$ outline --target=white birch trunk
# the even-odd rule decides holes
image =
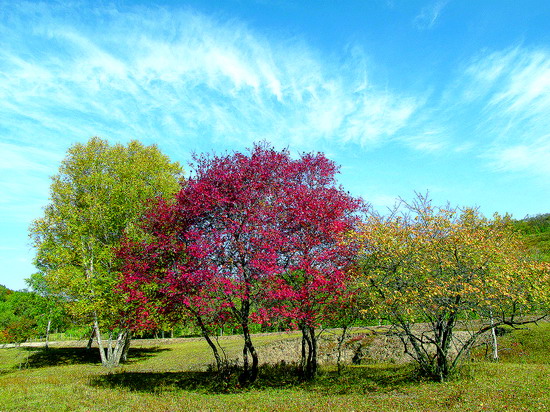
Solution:
[[[497,339],[496,330],[494,326],[493,314],[491,310],[490,315],[491,332],[492,340],[492,346],[493,350],[492,359],[495,362],[499,360],[498,347],[498,343]]]
[[[48,321],[47,325],[45,341],[45,348],[48,349],[49,345],[49,337],[51,325],[51,317]]]

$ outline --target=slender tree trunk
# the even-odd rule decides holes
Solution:
[[[103,366],[108,366],[108,364],[105,352],[102,341],[98,323],[97,318],[94,321],[94,328],[96,339],[97,341],[100,354],[101,361]]]
[[[436,330],[434,332],[434,338],[436,346],[435,372],[437,376],[438,381],[443,382],[447,376],[447,355],[445,350],[446,344],[446,333],[443,319],[439,319]]]
[[[101,335],[97,318],[94,321],[94,328],[100,354],[101,361],[103,366],[110,368],[118,366],[125,349],[127,345],[129,348],[130,333],[130,329],[122,329],[118,334],[115,342],[113,342],[113,332],[110,332],[107,347],[105,347]]]
[[[317,373],[318,368],[317,351],[318,348],[316,332],[314,327],[310,327],[310,338],[312,345],[311,361],[310,374],[311,379],[314,379]]]
[[[124,342],[124,346],[122,351],[121,360],[122,362],[126,362],[128,358],[129,349],[130,349],[132,335],[132,331],[130,329],[127,334]]]
[[[239,382],[242,386],[246,386],[254,382],[258,376],[259,368],[259,362],[257,353],[252,342],[249,326],[250,306],[250,301],[248,297],[242,301],[241,309],[233,308],[233,311],[241,326],[244,341],[243,352],[243,371],[239,378]],[[247,284],[246,296],[250,296],[250,287],[248,283]],[[252,359],[252,365],[250,366],[248,357],[249,353]]]
[[[205,339],[210,347],[213,353],[216,362],[217,370],[220,371],[223,367],[221,358],[218,350],[216,346],[212,340],[211,340],[209,332],[200,315],[196,313],[194,313],[197,323],[198,324],[202,334]]]
[[[239,379],[242,385],[247,385],[253,383],[257,378],[259,370],[259,361],[257,353],[253,345],[247,320],[242,324],[243,332],[244,343],[243,352],[243,359],[244,367],[243,373]],[[250,354],[252,358],[252,364],[249,368],[248,354]]]
[[[121,358],[128,339],[130,335],[130,329],[122,329],[118,334],[115,345],[111,350],[109,362],[109,367],[117,367],[120,363]]]
[[[249,365],[248,352],[248,348],[245,341],[245,343],[243,346],[243,380],[248,379]]]
[[[499,361],[498,344],[496,332],[496,330],[494,326],[494,322],[493,313],[491,309],[490,314],[491,335],[492,337],[492,345],[493,351],[492,356],[492,360],[496,362]]]
[[[87,350],[91,350],[93,342],[93,341],[95,334],[95,328],[93,325],[91,331],[86,348]]]
[[[48,321],[46,330],[45,343],[45,348],[48,349],[49,347],[49,339],[51,324],[51,317]]]
[[[112,367],[113,351],[113,346],[112,348],[113,342],[113,333],[111,330],[109,333],[109,337],[107,347],[107,359],[109,368],[111,365]]]
[[[446,356],[445,356],[440,353],[438,353],[437,358],[437,362],[436,371],[439,382],[444,382],[446,378],[448,375],[448,368]],[[437,352],[440,352],[439,348]]]
[[[338,375],[340,375],[343,367],[342,362],[341,363],[343,345],[347,336],[348,325],[347,327],[347,325],[342,328],[342,332],[340,337],[338,339],[338,343],[337,352],[338,350],[337,357],[337,367]]]
[[[303,365],[302,369],[304,378],[308,380],[314,379],[316,375],[318,367],[317,356],[317,338],[315,332],[315,328],[311,326],[305,325],[301,325],[302,337],[302,359],[301,364]],[[307,345],[307,357],[306,354],[304,341]]]
[[[306,336],[302,328],[300,328],[302,332],[301,351],[301,356],[300,367],[303,375],[305,373],[306,365]]]

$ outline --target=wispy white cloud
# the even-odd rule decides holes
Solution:
[[[449,144],[449,139],[446,133],[446,131],[437,127],[431,129],[429,124],[424,126],[424,130],[422,132],[415,134],[411,134],[402,139],[407,146],[417,151],[431,153],[436,153],[448,148]]]
[[[550,137],[548,133],[550,126],[550,50],[542,48],[532,49],[520,46],[498,51],[485,51],[476,55],[459,68],[450,82],[444,85],[437,95],[430,95],[416,113],[407,130],[408,134],[401,141],[414,149],[435,154],[452,153],[461,156],[467,154],[481,162],[483,168],[496,172],[519,172],[548,181],[550,177]]]
[[[0,141],[0,170],[20,170],[28,172],[36,171],[41,172],[48,170],[47,166],[45,164],[48,160],[57,159],[58,156],[41,149],[33,147],[27,147],[14,144],[6,143]]]
[[[489,106],[495,106],[509,114],[519,113],[529,116],[535,116],[547,110],[550,105],[550,54],[548,50],[525,50],[518,47],[513,49],[493,53],[478,58],[467,68],[466,72],[473,81],[467,92],[472,98],[481,97],[490,93]]]
[[[537,174],[547,179],[550,177],[550,133],[531,142],[516,145],[502,146],[494,149],[494,153],[491,153],[492,164],[495,169],[503,171],[522,172],[527,172],[531,174]]]
[[[482,133],[489,137],[483,157],[489,159],[490,165],[499,171],[520,171],[550,178],[550,122],[550,51],[545,49],[528,50],[520,47],[489,53],[475,59],[467,68],[462,81],[469,86],[464,88],[463,98],[465,103],[479,109],[477,133]]]
[[[25,24],[34,26],[31,38],[17,40],[2,51],[4,80],[0,89],[0,97],[4,103],[0,106],[14,121],[7,121],[9,132],[18,133],[22,128],[15,118],[24,116],[52,130],[72,137],[95,134],[156,138],[164,135],[188,141],[204,135],[245,143],[263,138],[276,142],[346,141],[367,145],[389,138],[406,125],[420,104],[414,97],[401,95],[365,82],[367,75],[364,64],[352,64],[353,68],[330,65],[305,45],[291,39],[266,39],[237,21],[224,22],[183,11],[171,15],[162,11],[112,13],[112,20],[92,35],[89,27],[71,22],[53,9],[45,18],[29,21],[26,15]],[[348,59],[362,59],[356,53]],[[28,50],[19,49],[24,42]]]
[[[123,141],[136,138],[148,143],[160,143],[175,159],[186,161],[187,152],[247,146],[263,138],[278,146],[290,146],[292,150],[329,150],[344,145],[366,149],[379,147],[391,141],[416,151],[435,155],[448,154],[480,159],[494,172],[524,173],[549,179],[550,137],[550,50],[520,47],[479,54],[455,72],[452,82],[431,86],[431,91],[403,92],[371,81],[369,60],[363,47],[350,47],[336,60],[298,39],[259,33],[240,21],[209,17],[184,10],[165,11],[161,8],[124,7],[124,11],[113,5],[96,10],[83,3],[72,5],[21,2],[1,9],[0,34],[0,206],[3,218],[29,222],[47,198],[48,176],[55,173],[60,158],[70,143],[95,135]],[[419,29],[435,29],[448,2],[436,0],[420,11],[413,23]],[[369,192],[368,200],[381,207],[392,205],[394,197]]]
[[[449,0],[439,0],[434,2],[427,6],[423,7],[418,15],[414,18],[413,23],[417,28],[423,30],[430,29],[434,27],[443,9],[447,4]]]
[[[329,62],[315,50],[296,39],[267,37],[236,21],[224,21],[185,11],[167,12],[160,9],[128,9],[123,12],[114,7],[102,10],[99,26],[89,23],[70,6],[41,6],[21,4],[4,13],[12,13],[0,25],[2,36],[0,52],[0,140],[59,150],[74,141],[96,135],[123,140],[138,138],[147,143],[161,141],[175,153],[204,140],[242,146],[261,139],[306,150],[337,143],[375,147],[392,139],[420,152],[439,153],[447,149],[459,153],[483,154],[497,170],[516,170],[520,167],[502,168],[499,158],[511,158],[512,148],[535,148],[546,141],[550,103],[550,61],[548,51],[517,48],[484,54],[472,60],[451,87],[445,85],[440,102],[425,93],[413,94],[400,93],[371,83],[367,60],[361,47],[350,48],[346,56],[337,63]],[[448,2],[438,1],[423,9],[414,21],[421,27],[432,28]],[[524,161],[522,167],[540,173],[547,169]],[[16,153],[14,159],[23,167],[22,155]]]

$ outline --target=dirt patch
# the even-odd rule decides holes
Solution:
[[[398,338],[383,334],[375,335],[368,335],[361,333],[354,333],[344,341],[342,348],[341,363],[373,363],[377,362],[396,363],[403,363],[410,362],[410,357],[404,354],[402,344]],[[295,362],[299,360],[301,355],[301,337],[289,338],[260,347],[258,351],[263,362],[269,363],[290,362]],[[318,361],[322,364],[336,364],[338,357],[338,340],[340,332],[336,330],[322,332],[318,340]]]
[[[411,362],[413,359],[406,353],[399,337],[388,334],[388,328],[379,328],[365,331],[364,329],[358,328],[351,332],[342,345],[341,362],[345,364],[359,364],[382,363],[402,364]],[[301,354],[301,337],[294,337],[280,340],[258,348],[261,361],[266,363],[293,362],[299,361]],[[341,330],[329,330],[323,332],[318,339],[318,361],[322,364],[336,364],[338,357],[338,340],[341,334]],[[448,354],[452,357],[456,356],[458,347],[471,336],[469,332],[457,331],[454,334],[455,345],[451,346]],[[479,338],[478,344],[486,342],[489,337],[487,334]],[[435,352],[435,346],[428,349]]]

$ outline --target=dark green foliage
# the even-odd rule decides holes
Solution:
[[[521,220],[515,222],[517,228],[526,234],[530,234],[541,233],[550,231],[550,212],[545,214],[541,214],[534,216],[528,216]]]
[[[13,291],[2,285],[0,285],[0,301],[5,301],[5,300],[9,294],[13,292]]]
[[[0,342],[16,342],[18,343],[26,341],[37,333],[37,327],[36,323],[33,319],[26,317],[14,317],[0,332]]]
[[[20,291],[12,291],[4,287],[0,288],[0,343],[22,342],[30,338],[44,335],[49,321],[54,320],[53,324],[55,328],[67,326],[67,318],[61,306],[52,304],[51,298],[34,292],[30,292],[26,290]]]
[[[0,342],[22,342],[26,340],[37,333],[38,324],[37,320],[40,315],[40,297],[32,292],[22,291],[6,291],[0,299]]]

